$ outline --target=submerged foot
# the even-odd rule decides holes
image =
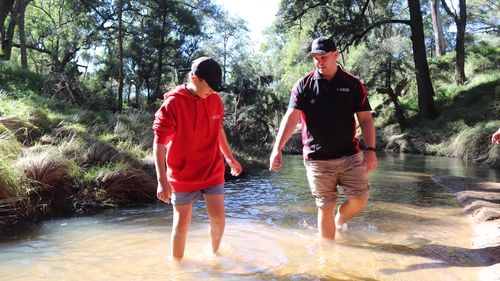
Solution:
[[[341,224],[343,225],[337,225],[336,223],[336,231],[340,233],[345,232],[348,230],[348,225],[345,223]]]
[[[344,232],[348,230],[347,224],[342,220],[340,219],[340,215],[337,211],[337,215],[336,213],[334,221],[335,221],[336,232]]]

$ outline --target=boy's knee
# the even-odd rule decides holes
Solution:
[[[173,229],[173,231],[177,234],[186,234],[188,232],[189,228],[189,223],[180,223],[176,225],[175,225]]]
[[[213,225],[217,226],[221,226],[225,225],[225,217],[223,216],[219,216],[221,217],[211,217],[210,219],[210,223]]]

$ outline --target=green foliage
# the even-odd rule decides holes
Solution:
[[[447,84],[455,82],[454,81],[455,53],[454,52],[450,52],[443,56],[435,57],[429,60],[429,69],[433,80],[435,86],[437,82],[438,83],[445,83]]]
[[[0,90],[3,90],[12,95],[18,97],[22,95],[22,93],[27,92],[39,94],[41,93],[43,85],[43,77],[31,71],[23,69],[17,65],[9,62],[0,61]]]
[[[483,44],[478,44],[468,47],[466,51],[467,61],[466,67],[465,71],[467,76],[471,76],[479,72],[494,71],[498,71],[500,68],[500,47],[495,47],[481,43]]]

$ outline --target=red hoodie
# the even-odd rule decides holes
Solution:
[[[224,164],[218,141],[219,131],[222,125],[224,110],[221,98],[216,94],[211,94],[205,99],[198,98],[190,94],[182,84],[173,89],[164,95],[165,100],[160,108],[156,113],[153,127],[155,135],[155,143],[167,145],[168,152],[166,157],[167,169],[167,178],[174,192],[189,192],[218,185],[224,183]]]

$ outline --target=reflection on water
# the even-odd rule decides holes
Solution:
[[[16,239],[5,237],[0,246],[0,280],[222,280],[476,280],[478,272],[487,265],[470,245],[472,233],[469,223],[453,197],[430,180],[431,175],[454,175],[475,177],[493,181],[500,180],[499,171],[464,165],[460,160],[442,158],[381,154],[378,171],[371,175],[372,197],[366,209],[349,224],[348,230],[334,242],[325,242],[317,237],[316,209],[309,193],[301,158],[297,156],[286,157],[283,169],[278,175],[265,172],[254,178],[228,182],[226,187],[227,226],[219,256],[212,256],[208,246],[208,224],[202,200],[196,204],[186,250],[186,258],[181,262],[172,262],[168,259],[171,224],[171,207],[160,204],[139,209],[115,210],[92,217],[65,219],[45,223],[26,233],[18,233]]]

